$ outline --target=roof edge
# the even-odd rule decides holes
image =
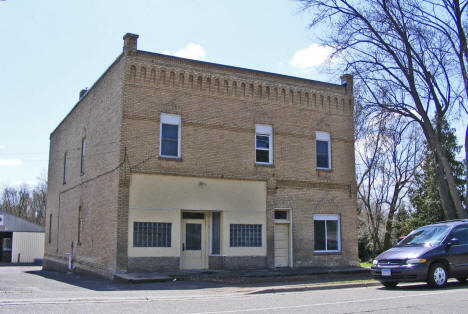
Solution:
[[[95,87],[110,70],[115,64],[119,62],[122,57],[123,57],[124,53],[123,52],[118,55],[118,56],[107,68],[92,85],[91,87],[87,89],[87,91],[77,102],[61,121],[50,134],[49,138],[49,140],[52,136],[65,121],[76,108],[78,107],[82,100],[86,98],[91,90]]]
[[[185,58],[159,53],[141,50],[137,50],[137,53],[141,53],[150,55],[159,56],[182,61],[189,62],[197,63],[202,65],[206,65],[218,67],[227,69],[243,71],[248,72],[253,72],[258,74],[267,75],[277,76],[277,77],[290,79],[302,81],[310,83],[319,84],[336,87],[342,87],[346,84],[337,84],[328,82],[320,81],[309,79],[293,76],[282,74],[265,71],[240,67],[211,62]]]

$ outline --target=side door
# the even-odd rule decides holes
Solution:
[[[449,237],[449,241],[454,238],[458,239],[459,243],[453,245],[448,248],[448,252],[449,258],[451,265],[451,272],[453,276],[459,276],[468,277],[468,225],[463,225],[455,228],[451,233]]]

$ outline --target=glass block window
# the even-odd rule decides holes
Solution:
[[[314,251],[340,251],[340,233],[339,216],[333,215],[314,215]]]
[[[230,247],[262,247],[262,224],[230,224]]]
[[[160,128],[160,156],[165,157],[171,157],[178,158],[182,155],[180,154],[181,144],[181,120],[180,116],[164,114],[162,114],[160,119],[161,123]]]
[[[316,132],[316,158],[317,168],[322,169],[331,169],[331,153],[330,138],[330,134],[325,132]]]
[[[172,223],[142,222],[134,222],[133,239],[133,243],[134,247],[171,247],[171,235]]]
[[[255,162],[261,164],[273,164],[272,135],[272,126],[268,125],[256,125],[255,144],[255,148],[256,156]]]

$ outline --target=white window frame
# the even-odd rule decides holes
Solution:
[[[316,134],[316,147],[315,145],[316,151],[316,167],[317,169],[330,170],[332,169],[331,158],[331,140],[330,133],[317,131]],[[329,167],[319,167],[318,164],[318,158],[317,145],[317,141],[326,141],[328,144],[328,163]]]
[[[327,231],[326,222],[325,225],[325,245],[326,249],[324,250],[315,250],[315,246],[314,248],[314,252],[322,253],[333,252],[341,252],[341,231],[340,216],[338,215],[314,215],[314,223],[316,220],[321,221],[337,221],[337,233],[338,249],[336,250],[328,250],[327,247]],[[314,242],[315,244],[315,240],[314,238]]]
[[[271,165],[273,164],[273,138],[272,127],[273,126],[269,125],[256,124],[255,127],[255,162],[256,164]],[[257,162],[256,159],[256,154],[257,150],[264,150],[264,151],[268,150],[269,152],[269,162]],[[268,149],[262,148],[258,148],[257,145],[257,138],[256,140],[257,135],[263,136],[267,136],[269,141],[269,147]]]
[[[160,118],[160,127],[159,148],[159,155],[160,157],[169,158],[181,158],[181,117],[178,115],[169,114],[161,113]],[[178,152],[177,156],[165,155],[162,154],[162,125],[164,124],[173,125],[177,125],[178,127]]]

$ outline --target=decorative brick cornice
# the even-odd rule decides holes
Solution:
[[[205,69],[199,66],[191,66],[173,61],[175,60],[166,61],[163,55],[156,55],[149,57],[132,58],[127,64],[126,77],[126,84],[132,87],[163,88],[189,92],[193,94],[208,95],[215,97],[234,98],[260,104],[279,104],[318,111],[325,112],[329,114],[338,114],[353,115],[353,99],[346,90],[346,85],[336,85],[291,78],[285,78],[271,74],[268,80],[268,75],[256,76],[254,72],[250,75],[224,70],[215,71],[211,68]]]

